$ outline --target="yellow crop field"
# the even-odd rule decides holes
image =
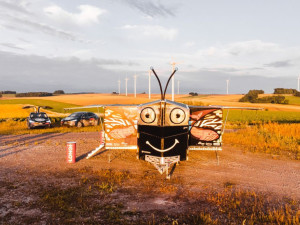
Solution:
[[[224,135],[224,142],[233,145],[241,147],[244,149],[255,152],[262,152],[274,155],[285,155],[293,159],[300,159],[300,123],[288,124],[268,123],[249,127],[242,129],[237,132],[228,133]]]
[[[3,104],[2,106],[0,103],[0,118],[14,118],[18,117],[19,118],[23,118],[27,117],[32,110],[30,109],[22,109],[22,105],[21,105]]]

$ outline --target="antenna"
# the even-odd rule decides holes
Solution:
[[[136,81],[137,75],[135,73],[134,78],[134,96],[136,99]]]
[[[149,99],[151,99],[151,70],[149,70]]]
[[[229,93],[229,79],[226,80],[227,86],[227,96]]]
[[[173,72],[170,76],[165,87],[164,94],[163,95],[163,99],[165,99],[166,92],[170,81],[174,76],[175,72],[179,69],[175,68]]]
[[[125,91],[127,97],[127,83],[129,79],[126,77],[125,80]]]
[[[161,100],[164,100],[163,92],[162,91],[162,86],[160,80],[157,75],[153,67],[152,68],[151,66],[150,71],[151,69],[156,78],[159,84],[160,88],[161,96]]]

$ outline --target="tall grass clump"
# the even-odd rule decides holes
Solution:
[[[232,145],[241,147],[244,149],[255,152],[262,152],[274,155],[284,155],[290,158],[298,160],[300,159],[300,124],[283,124],[273,123],[269,122],[264,124],[262,123],[252,126],[248,126],[236,132],[229,133],[225,133],[224,138],[224,142],[232,144]]]

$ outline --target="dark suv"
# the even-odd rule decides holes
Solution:
[[[91,126],[97,126],[99,123],[99,118],[95,113],[87,112],[76,112],[61,120],[61,125],[74,126],[80,127],[93,125]]]
[[[49,128],[51,126],[51,122],[49,117],[48,117],[46,113],[42,112],[40,112],[32,113],[34,112],[30,113],[29,117],[27,117],[27,125],[29,129],[37,127],[45,127]]]

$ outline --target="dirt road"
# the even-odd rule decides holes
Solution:
[[[71,169],[77,169],[89,167],[95,170],[107,169],[126,170],[137,176],[142,176],[148,172],[159,174],[154,167],[144,161],[137,160],[135,151],[130,150],[124,151],[118,150],[102,152],[95,157],[88,160],[85,159],[86,154],[98,146],[98,140],[99,134],[96,132],[86,132],[84,133],[65,133],[30,135],[20,135],[0,136],[0,180],[9,180],[14,181],[16,174],[28,171],[28,179],[30,180],[34,174],[41,173],[45,174],[50,173],[62,173]],[[281,159],[272,159],[269,155],[260,154],[246,153],[239,149],[225,145],[223,151],[219,153],[220,159],[219,165],[217,165],[216,156],[214,152],[201,152],[191,151],[189,157],[189,161],[182,162],[176,168],[171,179],[180,179],[185,188],[192,189],[210,188],[215,189],[223,188],[227,184],[231,184],[242,189],[251,190],[300,199],[300,162]],[[72,165],[66,164],[66,141],[77,141],[77,163]],[[111,162],[108,161],[110,157]]]

